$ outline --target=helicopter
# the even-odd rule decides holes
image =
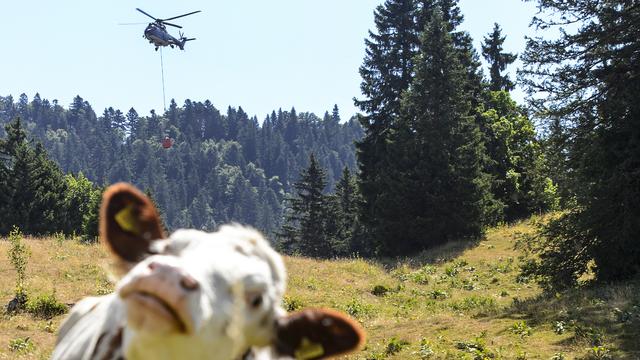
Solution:
[[[156,18],[137,7],[136,10],[153,19],[154,22],[149,23],[147,27],[145,28],[143,37],[147,39],[151,44],[155,45],[156,52],[160,46],[169,46],[172,48],[176,46],[183,50],[186,42],[194,40],[196,38],[187,38],[179,31],[179,38],[176,38],[169,34],[165,25],[172,26],[178,28],[182,28],[181,26],[167,22],[168,20],[172,20],[201,12],[200,10],[165,19],[160,19]]]

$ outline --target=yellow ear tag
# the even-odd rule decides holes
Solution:
[[[300,347],[296,350],[294,355],[297,360],[304,360],[318,358],[324,354],[324,350],[322,345],[318,343],[312,343],[308,338],[304,337],[301,342]]]
[[[115,220],[121,228],[136,235],[140,235],[141,231],[137,219],[133,213],[133,205],[128,205],[123,209],[118,212],[114,217]]]

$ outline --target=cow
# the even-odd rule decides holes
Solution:
[[[167,238],[158,212],[150,199],[130,184],[120,183],[110,186],[104,193],[100,211],[100,239],[113,255],[115,268],[121,276],[112,294],[99,297],[89,297],[77,302],[60,328],[52,360],[179,359],[255,360],[292,359],[310,360],[336,356],[358,349],[364,343],[364,332],[359,324],[343,314],[331,309],[309,309],[287,314],[281,305],[287,280],[283,260],[258,231],[236,224],[222,226],[218,231],[211,233],[190,229],[177,230]]]

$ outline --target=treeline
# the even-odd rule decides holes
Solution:
[[[341,121],[337,106],[320,118],[311,113],[297,113],[295,109],[274,111],[260,123],[256,117],[251,117],[241,108],[228,108],[224,115],[207,100],[203,103],[186,100],[181,108],[174,101],[162,116],[153,112],[148,116],[141,116],[132,108],[126,114],[112,108],[105,109],[101,116],[97,116],[88,102],[77,96],[67,109],[36,94],[31,101],[23,94],[16,102],[10,97],[0,97],[0,122],[9,123],[11,119],[20,118],[29,136],[43,143],[43,148],[65,174],[78,174],[79,179],[85,177],[98,186],[121,181],[128,181],[147,191],[157,203],[169,228],[189,227],[213,230],[218,224],[234,221],[253,225],[272,235],[281,225],[284,197],[296,180],[300,169],[307,166],[309,155],[314,152],[328,172],[327,191],[338,180],[344,168],[355,168],[354,141],[362,136],[362,128],[356,120]],[[166,135],[172,139],[172,146],[167,149],[161,145]],[[7,168],[16,169],[12,159],[5,162]]]
[[[497,24],[483,41],[482,54],[490,65],[489,78],[484,77],[470,35],[458,29],[463,19],[456,0],[388,0],[375,11],[376,30],[369,33],[364,61],[360,69],[364,98],[355,101],[364,114],[359,119],[365,130],[365,137],[357,143],[359,205],[351,224],[354,231],[346,239],[337,231],[334,208],[340,202],[320,195],[322,172],[309,167],[301,178],[310,180],[296,184],[297,196],[290,201],[291,214],[283,238],[293,238],[294,250],[317,256],[340,253],[342,245],[350,243],[348,253],[363,249],[357,239],[367,239],[365,248],[373,255],[408,255],[453,239],[480,237],[486,226],[503,221],[512,221],[562,205],[565,210],[541,229],[538,237],[529,243],[532,256],[523,270],[525,277],[537,279],[548,291],[575,286],[587,275],[601,281],[617,281],[635,276],[640,270],[640,48],[640,7],[633,1],[538,1],[539,14],[532,21],[542,37],[529,39],[523,58],[525,66],[519,74],[529,93],[528,108],[517,107],[509,95],[514,83],[502,73],[516,57],[501,48],[505,38]],[[538,136],[528,113],[540,121],[543,136]]]
[[[511,221],[554,208],[557,202],[554,185],[548,177],[544,155],[533,125],[525,111],[515,104],[508,92],[514,85],[503,72],[515,59],[514,55],[504,52],[502,46],[505,39],[497,25],[484,41],[483,54],[491,66],[490,78],[484,78],[478,55],[468,33],[458,29],[463,19],[456,0],[387,0],[375,10],[375,29],[366,41],[367,50],[361,69],[363,98],[355,101],[364,114],[358,118],[365,130],[365,137],[357,143],[359,167],[357,213],[351,217],[362,225],[352,227],[351,238],[333,237],[327,243],[351,244],[350,252],[365,251],[371,255],[409,255],[453,239],[480,237],[487,226],[504,221]],[[301,185],[291,207],[295,215],[288,218],[293,227],[319,233],[310,225],[323,222],[307,220],[317,214],[313,210],[314,192]],[[297,237],[299,250],[316,255],[319,245],[308,246],[309,233]],[[296,210],[300,202],[307,203],[304,218]],[[325,222],[327,230],[333,226],[330,216]]]
[[[328,257],[354,253],[370,256],[409,255],[451,240],[479,238],[487,226],[520,219],[556,208],[558,203],[555,185],[549,177],[543,146],[526,111],[514,102],[508,92],[515,87],[504,71],[517,57],[503,50],[505,38],[497,24],[483,41],[482,54],[490,65],[489,78],[484,77],[480,61],[469,34],[458,29],[463,19],[456,0],[387,0],[375,10],[375,31],[370,32],[364,62],[360,69],[364,98],[355,101],[364,114],[358,116],[366,135],[357,143],[359,170],[356,177],[345,171],[334,194],[322,194],[326,174],[314,163],[303,172],[287,208],[285,225],[280,234],[283,246],[290,251],[307,255]]]
[[[87,239],[92,239],[97,235],[98,211],[102,191],[81,174],[76,175],[64,175],[56,163],[48,158],[46,152],[41,143],[34,143],[28,140],[27,135],[18,118],[5,126],[6,139],[0,139],[0,234],[7,235],[16,227],[29,234],[42,234],[61,233],[81,235]]]

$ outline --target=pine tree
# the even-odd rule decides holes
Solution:
[[[363,197],[362,210],[362,221],[375,233],[380,212],[384,205],[378,197],[383,190],[383,184],[380,177],[388,160],[387,139],[397,120],[400,110],[400,100],[402,92],[408,88],[411,82],[413,70],[413,60],[416,53],[415,46],[418,42],[415,20],[416,5],[414,0],[389,0],[377,8],[374,14],[376,32],[369,31],[369,39],[365,40],[366,54],[363,64],[360,68],[360,74],[362,78],[361,90],[365,98],[361,100],[355,100],[355,104],[365,113],[358,118],[365,132],[364,138],[357,143],[360,183],[360,190]]]
[[[325,172],[319,165],[314,155],[310,154],[309,166],[301,172],[299,180],[294,184],[295,194],[289,200],[288,207],[285,211],[285,223],[280,233],[281,245],[285,250],[299,253],[304,256],[319,257],[328,257],[332,255],[330,238],[326,234],[328,199],[323,192],[326,185]]]
[[[499,24],[495,23],[492,33],[485,37],[482,46],[482,54],[489,64],[490,66],[490,90],[495,91],[505,90],[506,91],[510,91],[514,89],[515,85],[509,78],[508,74],[502,75],[502,72],[517,59],[516,55],[509,53],[503,51],[503,44],[507,36],[502,36],[502,31]]]
[[[416,59],[415,77],[410,89],[404,96],[402,114],[399,125],[390,140],[391,157],[394,161],[389,163],[385,175],[385,191],[381,196],[384,201],[377,239],[381,252],[388,254],[407,254],[456,238],[475,237],[481,234],[488,209],[492,201],[489,189],[489,177],[481,171],[485,152],[480,132],[471,113],[471,94],[465,90],[468,79],[466,68],[461,64],[451,35],[440,11],[436,9],[421,38],[420,56]]]
[[[7,140],[0,140],[0,155],[4,159],[1,166],[4,179],[0,179],[6,202],[0,204],[0,213],[4,214],[0,233],[7,234],[12,226],[17,226],[24,232],[30,234],[45,234],[64,230],[64,195],[67,188],[62,173],[54,162],[47,158],[46,152],[40,142],[33,146],[26,140],[26,132],[22,129],[21,120],[17,118],[5,127],[7,134]]]
[[[563,287],[575,285],[578,278],[588,271],[592,262],[597,280],[608,281],[629,278],[640,271],[640,178],[640,101],[640,64],[638,60],[640,12],[636,1],[576,1],[546,0],[538,2],[541,14],[534,19],[533,25],[540,29],[562,29],[552,40],[544,37],[529,39],[523,59],[525,66],[521,74],[530,94],[542,93],[546,96],[531,96],[530,102],[544,120],[558,125],[566,139],[567,173],[572,175],[576,187],[572,189],[576,204],[560,219],[551,223],[544,233],[546,241],[539,247],[540,261],[534,274],[541,276],[547,286]]]
[[[331,199],[333,203],[332,215],[329,219],[335,219],[334,239],[332,246],[336,254],[345,256],[355,252],[360,254],[369,255],[368,249],[361,248],[357,242],[361,231],[361,227],[358,214],[360,199],[358,191],[356,177],[352,175],[348,167],[344,167],[342,175],[336,184],[335,192]]]

